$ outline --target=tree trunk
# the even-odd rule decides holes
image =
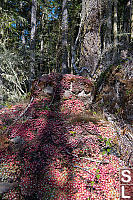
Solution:
[[[72,53],[71,57],[72,55],[71,63],[73,70],[73,72],[74,70],[76,74],[79,74],[79,71],[76,65],[76,52],[78,40],[80,39],[82,30],[85,20],[86,13],[85,10],[86,6],[86,2],[84,1],[82,1],[82,5],[81,18],[79,26],[79,28],[77,36],[74,42],[73,41],[74,45],[73,43],[71,49],[71,55]]]
[[[117,37],[117,0],[115,0],[114,3],[114,47],[117,48],[117,42],[118,44]]]
[[[131,41],[133,41],[133,0],[131,0]]]
[[[63,0],[62,5],[62,72],[63,74],[68,73],[68,54],[67,49],[68,41],[67,43],[68,28],[68,17],[67,4],[67,0]]]
[[[93,75],[98,64],[99,57],[100,53],[100,42],[99,38],[100,34],[100,24],[99,17],[100,5],[100,1],[98,0],[82,0],[82,7],[83,5],[82,11],[82,15],[86,16],[85,17],[85,20],[84,27],[82,43],[81,47],[80,66],[82,67],[86,67],[90,73],[90,75]]]
[[[25,39],[24,29],[22,32],[22,44],[25,49],[26,40]]]
[[[41,41],[41,50],[40,48],[41,52],[41,56],[40,63],[39,76],[41,76],[43,71],[43,60],[44,46],[44,41],[42,36]]]
[[[118,22],[117,15],[117,4],[118,4],[117,0],[115,0],[114,3],[114,21],[113,28],[114,42],[114,62],[118,60],[118,54],[117,50],[118,40],[118,36],[117,38],[118,33],[117,20]]]
[[[3,103],[3,79],[1,74],[2,73],[2,70],[0,69],[0,104]],[[1,105],[0,106],[1,106]]]
[[[36,42],[35,42],[36,26],[36,18],[37,4],[37,0],[32,0],[32,4],[31,15],[31,42],[30,40],[31,44],[30,42],[31,55],[31,59],[30,74],[30,86],[31,88],[31,84],[35,77],[35,46]]]
[[[112,49],[111,42],[112,44],[111,38],[112,24],[112,0],[108,0],[107,3],[107,23],[106,38],[106,46],[105,48],[107,49],[106,54],[106,63],[108,67],[111,63],[112,61],[111,53]]]
[[[76,55],[76,49],[75,45],[71,47],[71,52],[72,56],[71,54],[72,59],[71,57],[71,63],[73,70],[72,69],[71,72],[72,74],[72,71],[75,71],[77,75],[79,72],[76,65],[76,59],[75,61]]]
[[[43,12],[41,19],[41,40],[40,44],[41,50],[40,48],[41,56],[40,63],[39,76],[41,76],[43,72],[44,62],[44,57],[43,59],[44,55],[44,37],[43,33],[44,29],[44,22],[45,16]]]

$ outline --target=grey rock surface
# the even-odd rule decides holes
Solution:
[[[6,192],[14,187],[18,185],[18,183],[12,183],[4,182],[0,182],[0,194],[2,194]]]
[[[78,94],[78,97],[86,97],[88,95],[86,95],[84,90]]]
[[[23,144],[24,142],[23,138],[19,137],[21,136],[17,136],[15,137],[10,139],[10,141],[14,143],[15,144]]]
[[[49,86],[45,87],[43,92],[47,94],[52,95],[53,93],[53,87]]]
[[[63,98],[69,98],[72,94],[72,92],[68,90],[65,90],[64,95],[63,93]]]

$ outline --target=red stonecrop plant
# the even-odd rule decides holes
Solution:
[[[16,175],[19,179],[19,185],[20,193],[18,194],[18,190],[13,189],[3,196],[5,200],[16,199],[21,196],[37,194],[39,199],[68,200],[90,200],[88,199],[102,200],[106,199],[111,200],[117,200],[119,193],[118,189],[119,185],[118,175],[119,173],[118,169],[124,165],[116,156],[112,155],[102,154],[98,140],[99,135],[108,138],[113,138],[114,130],[110,127],[100,125],[89,122],[89,123],[82,121],[73,123],[66,120],[67,116],[72,114],[75,115],[83,112],[85,108],[82,100],[72,98],[66,101],[61,98],[62,91],[70,89],[71,82],[73,82],[75,86],[73,87],[88,87],[92,85],[90,81],[82,77],[73,75],[60,75],[54,73],[41,78],[36,84],[43,81],[47,84],[51,84],[54,88],[55,95],[51,99],[43,97],[41,101],[38,98],[40,90],[34,91],[35,98],[22,118],[21,118],[14,124],[9,125],[6,121],[12,119],[13,121],[20,115],[23,110],[23,105],[11,106],[13,107],[0,110],[0,126],[3,134],[4,132],[4,127],[9,129],[9,138],[14,138],[17,136],[23,137],[24,143],[19,147],[18,151],[6,152],[2,152],[0,157],[1,161],[9,170],[17,165],[19,169],[19,173],[15,175],[14,181],[16,181]]]
[[[84,109],[84,105],[82,101],[78,100],[68,100],[64,102],[61,107],[61,111],[65,114],[70,114],[74,113],[77,114],[81,113]]]

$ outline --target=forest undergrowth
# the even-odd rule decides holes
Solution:
[[[11,105],[0,110],[0,162],[0,181],[6,183],[18,183],[1,195],[1,199],[12,200],[26,200],[31,199],[50,200],[93,200],[115,200],[119,199],[119,169],[126,166],[121,159],[117,143],[117,133],[113,125],[102,117],[99,113],[92,111],[89,105],[90,94],[94,85],[89,80],[79,76],[70,75],[50,74],[35,82],[31,97],[32,101],[27,105],[27,109],[24,108],[24,104]],[[0,192],[2,188],[0,185]]]

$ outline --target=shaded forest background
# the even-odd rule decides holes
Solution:
[[[102,90],[106,78],[108,73],[111,74],[112,66],[117,66],[117,69],[123,69],[124,79],[131,79],[133,62],[132,56],[133,38],[133,0],[70,0],[29,0],[25,1],[15,0],[5,0],[0,2],[0,100],[1,104],[8,102],[15,102],[26,97],[31,88],[31,83],[43,74],[52,72],[69,73],[86,76],[92,79],[95,83],[96,89],[94,99],[96,99],[98,92]],[[119,78],[115,79],[115,86],[117,95],[119,95],[119,84],[117,80],[122,78],[119,73]],[[127,93],[132,93],[131,89],[131,83]]]

